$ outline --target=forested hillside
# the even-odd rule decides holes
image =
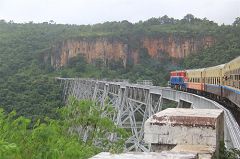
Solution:
[[[2,19],[0,22],[0,105],[8,112],[16,110],[18,115],[23,115],[32,119],[43,118],[48,115],[51,118],[57,118],[57,113],[55,113],[55,109],[64,105],[61,99],[61,89],[59,85],[55,80],[55,76],[68,77],[84,77],[104,79],[113,79],[120,78],[132,81],[147,79],[152,80],[157,85],[166,85],[169,71],[177,69],[202,67],[214,65],[226,62],[240,54],[240,33],[239,18],[231,25],[218,25],[212,21],[197,18],[190,14],[180,20],[167,17],[152,18],[146,21],[141,21],[134,24],[127,21],[115,22],[106,22],[102,24],[88,25],[68,25],[56,24],[52,21],[37,24],[32,22],[21,24],[14,23],[13,21],[7,22]],[[50,63],[50,59],[44,60],[45,55],[51,52],[51,47],[66,39],[84,37],[92,39],[99,37],[105,37],[115,39],[119,39],[122,41],[128,41],[131,48],[139,48],[139,60],[137,64],[129,62],[125,68],[120,61],[109,61],[107,65],[98,60],[93,63],[87,63],[86,57],[82,56],[78,56],[71,58],[67,65],[57,70],[52,67]],[[190,55],[187,58],[180,60],[170,57],[166,54],[157,60],[150,57],[146,48],[142,48],[135,40],[145,36],[152,37],[160,36],[164,37],[170,34],[176,36],[188,37],[206,35],[213,36],[216,40],[215,44],[208,48],[203,48],[198,52]]]
[[[216,34],[217,39],[217,43],[211,47],[203,50],[198,54],[193,55],[195,56],[190,56],[186,58],[183,61],[183,65],[181,65],[185,68],[202,68],[216,65],[225,63],[240,55],[240,24],[237,24],[237,18],[233,26],[222,26],[218,27],[218,30]]]

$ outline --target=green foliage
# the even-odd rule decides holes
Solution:
[[[224,141],[221,141],[220,143],[219,158],[220,159],[235,159],[239,157],[240,155],[240,150],[235,149],[231,149],[227,150],[225,146]]]
[[[85,138],[84,141],[90,145],[94,145],[94,143],[98,143],[97,146],[103,151],[121,152],[125,144],[125,140],[128,135],[125,130],[117,127],[113,122],[111,118],[114,113],[111,106],[107,105],[101,105],[95,102],[87,100],[83,100],[79,101],[72,97],[69,100],[69,104],[65,107],[61,109],[61,114],[63,115],[66,126],[70,128],[69,130],[71,134],[76,136],[79,138]],[[108,138],[111,134],[115,134],[120,139],[116,140],[109,142]],[[88,135],[87,137],[85,136],[86,132]],[[105,116],[102,115],[105,114]]]
[[[233,23],[234,26],[239,26],[240,24],[240,17],[237,17]]]
[[[115,126],[112,120],[106,116],[102,116],[101,114],[104,110],[110,115],[113,113],[109,106],[102,106],[99,112],[99,105],[91,101],[78,101],[73,98],[70,101],[68,106],[60,109],[61,115],[61,119],[57,120],[46,118],[42,124],[39,119],[35,122],[33,127],[30,127],[30,120],[22,116],[18,117],[14,111],[9,114],[5,114],[1,108],[0,113],[0,158],[3,159],[77,159],[83,159],[88,158],[101,151],[122,152],[127,135],[126,131]],[[74,128],[88,128],[89,132],[88,140],[84,141],[82,140],[83,136]],[[112,133],[118,136],[118,140],[109,141],[108,136]]]
[[[240,27],[225,26],[221,26],[218,30],[218,34],[216,37],[216,44],[195,54],[194,56],[192,55],[183,60],[183,66],[186,68],[202,68],[206,67],[213,66],[225,63],[231,60],[240,55],[240,42],[239,44],[240,38]]]

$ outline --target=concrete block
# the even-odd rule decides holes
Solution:
[[[223,126],[224,120],[223,115],[223,111],[219,109],[194,109],[172,108],[168,108],[156,114],[151,117],[145,122],[144,131],[144,139],[146,143],[165,145],[202,145],[215,147],[218,149],[220,141],[223,141],[224,135],[223,137],[224,131]]]

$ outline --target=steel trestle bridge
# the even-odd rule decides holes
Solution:
[[[144,83],[138,84],[132,84],[125,81],[117,82],[105,81],[89,79],[75,78],[56,78],[60,82],[63,88],[63,98],[66,103],[69,96],[73,96],[80,100],[81,99],[89,99],[94,100],[102,105],[107,104],[111,105],[115,109],[115,113],[112,119],[118,126],[123,127],[131,131],[131,135],[128,139],[126,143],[126,151],[140,151],[149,152],[149,145],[145,144],[143,140],[144,134],[143,130],[145,121],[151,116],[156,113],[162,110],[162,106],[164,102],[170,101],[174,101],[178,103],[177,107],[183,108],[210,109],[222,109],[224,112],[224,138],[226,146],[229,148],[233,147],[234,148],[240,149],[240,130],[239,126],[233,116],[231,112],[218,103],[201,96],[185,92],[173,90],[171,88],[148,85],[144,85]]]

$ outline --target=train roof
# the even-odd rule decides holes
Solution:
[[[222,64],[220,65],[209,67],[204,68],[192,69],[186,70],[186,72],[190,72],[197,71],[201,72],[206,70],[213,69],[220,69],[224,67],[225,65],[226,64]]]
[[[205,68],[200,68],[198,69],[190,69],[185,71],[187,72],[191,72],[196,71],[194,72],[198,71],[201,72],[205,70]]]
[[[181,72],[187,72],[184,70],[174,70],[176,71],[171,71],[171,73],[178,72],[178,73]]]
[[[215,66],[204,68],[207,70],[218,69],[222,69],[225,65],[226,64],[223,64]]]

